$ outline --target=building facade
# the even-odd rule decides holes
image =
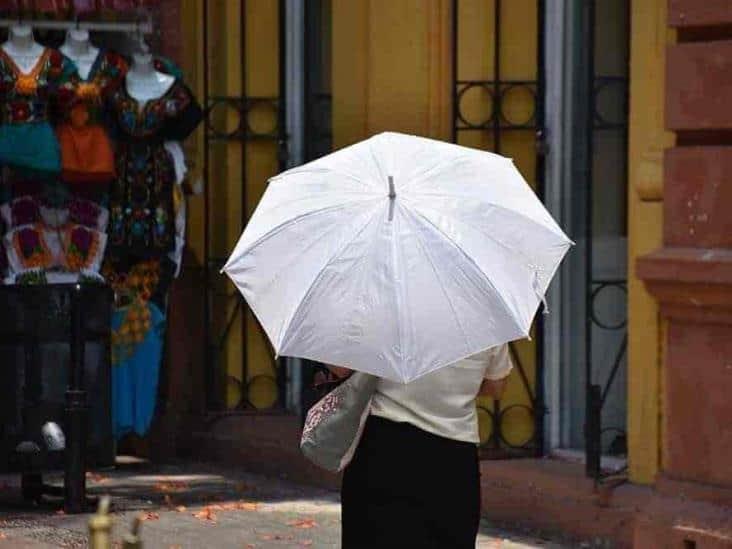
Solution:
[[[513,346],[517,367],[504,400],[480,402],[486,513],[497,518],[526,521],[584,536],[597,534],[640,547],[727,547],[732,496],[732,414],[726,396],[732,388],[729,299],[731,228],[726,212],[728,116],[731,2],[678,0],[350,0],[346,2],[327,0],[196,0],[171,7],[181,38],[176,54],[208,109],[206,128],[191,146],[192,170],[187,267],[173,295],[184,314],[171,321],[168,350],[167,402],[158,433],[169,447],[329,482],[298,459],[298,426],[313,365],[275,358],[255,320],[232,287],[217,273],[266,187],[268,176],[384,130],[423,135],[497,152],[511,157],[577,246],[570,253],[548,295],[551,314],[538,319],[532,339]],[[689,498],[698,500],[690,525],[678,521]]]

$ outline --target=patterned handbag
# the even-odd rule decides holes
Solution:
[[[311,407],[307,414],[302,434],[300,446],[303,453],[310,461],[322,468],[334,472],[342,471],[351,460],[358,445],[365,423],[370,411],[370,403],[378,381],[377,377],[359,372],[354,372]]]

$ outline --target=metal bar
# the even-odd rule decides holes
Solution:
[[[92,31],[109,32],[137,32],[145,34],[153,34],[154,28],[152,22],[149,18],[142,22],[96,22],[68,21],[28,19],[0,19],[0,28],[7,28],[16,26],[20,24],[29,26],[36,29],[62,30],[81,29]]]
[[[205,406],[207,410],[213,409],[218,399],[215,395],[217,386],[216,382],[218,362],[211,352],[211,311],[210,262],[211,258],[210,253],[210,161],[209,114],[208,110],[210,98],[209,81],[210,77],[209,72],[209,0],[203,0],[202,5],[202,41],[203,57],[202,61],[203,79],[203,101],[206,111],[206,115],[203,148],[203,166],[202,173],[204,180],[204,202],[203,223],[204,227],[203,260],[204,308],[203,314],[204,356],[206,393]]]
[[[601,473],[601,413],[602,409],[601,392],[601,387],[595,384],[591,384],[587,392],[586,415],[586,473],[588,477],[598,480]]]
[[[82,289],[82,285],[75,285],[71,292],[69,343],[70,341],[70,383],[66,395],[66,402],[67,444],[65,452],[64,493],[64,504],[66,512],[73,513],[80,513],[86,511],[86,486],[85,482],[86,466],[85,459],[86,455],[88,415],[87,396],[83,383],[84,365],[84,347]]]
[[[240,53],[241,65],[240,69],[241,73],[240,85],[244,106],[242,117],[248,115],[249,103],[247,93],[247,50],[246,46],[247,28],[247,18],[246,14],[247,6],[246,0],[239,0],[240,16]],[[241,366],[242,394],[241,402],[248,400],[248,395],[243,394],[246,390],[248,381],[248,308],[242,296],[237,296],[241,303]],[[240,143],[241,165],[241,211],[240,220],[242,232],[246,226],[248,219],[247,209],[248,205],[247,188],[247,139],[241,139]]]
[[[279,20],[278,30],[279,62],[279,73],[278,132],[280,137],[278,144],[278,161],[279,169],[283,170],[287,166],[288,152],[288,138],[286,126],[286,108],[287,104],[286,85],[286,41],[287,37],[286,28],[286,0],[279,0],[278,12]],[[287,379],[285,374],[285,358],[276,356],[274,361],[275,375],[278,391],[279,405],[284,407],[286,403]],[[265,332],[260,327],[261,333]]]
[[[458,81],[458,17],[458,0],[452,0],[452,35],[451,39],[452,43],[452,68],[452,132],[451,139],[455,144],[458,140],[457,129],[459,112],[458,95],[457,89],[459,84]]]
[[[544,88],[545,70],[544,45],[545,9],[544,0],[537,0],[537,29],[538,33],[537,48],[537,92],[535,96],[535,123],[537,128],[535,137],[537,146],[536,163],[537,193],[540,200],[544,203],[545,187],[545,176],[543,147],[544,111]],[[536,456],[541,457],[544,453],[544,416],[546,412],[545,401],[544,358],[544,340],[545,336],[544,323],[544,314],[539,314],[536,324],[535,358],[536,362],[534,411]]]
[[[627,347],[627,331],[625,331],[614,361],[613,367],[603,390],[600,404],[604,406],[607,396],[619,369],[620,366]]]
[[[500,154],[501,150],[501,100],[500,96],[501,90],[500,54],[501,40],[501,0],[495,0],[494,17],[494,89],[493,106],[494,110],[493,123],[493,147],[495,153]]]
[[[593,226],[592,190],[593,178],[592,153],[593,149],[595,100],[594,95],[594,62],[595,4],[594,0],[589,0],[586,5],[586,12],[583,16],[587,46],[585,50],[587,65],[587,80],[588,114],[586,122],[586,145],[585,166],[586,170],[585,195],[585,296],[586,307],[592,307],[593,256],[592,252]],[[597,479],[600,473],[599,466],[601,447],[601,415],[602,399],[600,386],[593,384],[592,373],[592,332],[593,324],[591,309],[585,313],[585,354],[586,398],[585,441],[586,463],[586,474],[591,477]]]

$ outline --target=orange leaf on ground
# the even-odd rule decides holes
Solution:
[[[194,517],[205,521],[212,522],[216,522],[216,516],[213,510],[210,506],[205,506],[202,510],[198,512],[193,514]]]
[[[180,513],[184,512],[188,509],[185,506],[181,505],[177,507],[176,508],[175,510]]]
[[[89,481],[96,483],[104,483],[110,480],[106,477],[100,474],[92,472],[86,472],[86,479]]]
[[[187,483],[180,481],[170,481],[168,482],[160,482],[156,483],[153,487],[155,491],[163,493],[174,492],[179,492],[184,491],[189,489],[190,487]]]
[[[300,546],[303,547],[310,547],[313,545],[313,541],[311,540],[306,540],[302,542]]]
[[[147,512],[140,515],[140,520],[143,521],[150,521],[159,520],[160,517],[158,513],[150,511],[151,512]]]
[[[6,539],[7,537],[8,536],[4,533],[0,533],[0,539]]]
[[[273,541],[278,540],[276,541],[287,540],[292,540],[295,538],[292,536],[285,536],[277,534],[261,534],[260,537],[263,541]]]
[[[317,522],[312,519],[304,519],[288,523],[288,525],[297,528],[305,529],[309,529],[313,528],[317,526]]]

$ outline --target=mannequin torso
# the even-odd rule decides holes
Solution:
[[[33,36],[32,27],[25,25],[18,25],[10,28],[9,33],[9,40],[2,45],[3,50],[13,61],[19,70],[24,74],[32,72],[46,49],[34,40]]]
[[[155,70],[152,55],[147,54],[134,54],[132,64],[126,78],[126,86],[128,94],[137,101],[141,108],[149,101],[157,99],[166,94],[171,88],[175,82],[175,77]]]
[[[68,31],[65,42],[60,49],[62,53],[72,60],[76,64],[80,77],[84,80],[88,80],[92,68],[99,54],[99,49],[91,44],[88,31],[73,29]]]

